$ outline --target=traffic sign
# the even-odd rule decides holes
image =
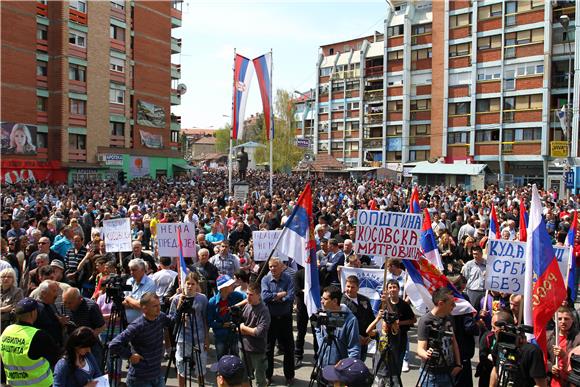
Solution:
[[[567,189],[573,189],[574,187],[574,171],[568,171],[570,172],[565,172],[564,177],[565,181],[565,185]]]

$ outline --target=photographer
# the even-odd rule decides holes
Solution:
[[[547,387],[546,371],[543,359],[543,354],[540,348],[533,344],[526,342],[526,338],[523,334],[517,333],[515,345],[517,352],[517,358],[514,362],[517,368],[517,373],[515,376],[515,385],[525,387],[532,386]],[[499,311],[492,316],[492,326],[495,332],[495,344],[492,348],[492,355],[494,366],[491,373],[489,386],[493,387],[499,385],[499,371],[500,359],[498,355],[501,344],[502,346],[501,333],[506,331],[506,325],[513,325],[514,321],[510,313],[503,311]]]
[[[447,288],[438,288],[433,292],[432,297],[434,308],[419,319],[417,334],[418,339],[417,354],[422,359],[421,372],[424,377],[422,385],[425,383],[430,386],[436,386],[447,387],[454,384],[451,378],[457,377],[462,368],[460,355],[458,345],[455,338],[454,332],[453,322],[451,318],[451,313],[455,306],[454,296],[451,290]]]
[[[182,387],[186,385],[185,374],[185,367],[189,365],[184,362],[184,358],[192,354],[194,346],[199,346],[201,365],[204,376],[206,371],[207,359],[207,351],[209,347],[209,342],[207,320],[206,316],[208,301],[205,295],[196,291],[196,289],[199,285],[199,276],[195,273],[190,272],[186,277],[185,283],[183,287],[183,291],[179,297],[175,297],[172,302],[169,311],[171,316],[175,316],[176,324],[182,324],[179,333],[179,337],[175,337],[176,343],[175,358],[178,375],[179,386]],[[195,325],[191,318],[182,319],[182,313],[191,313],[195,319]]]
[[[345,292],[342,296],[341,303],[347,306],[357,319],[359,327],[359,339],[361,347],[361,355],[360,359],[364,361],[367,353],[367,348],[371,339],[367,333],[366,328],[374,319],[374,315],[369,298],[363,295],[358,293],[359,289],[359,278],[355,275],[351,275],[346,278]]]
[[[262,301],[260,294],[261,290],[259,284],[254,282],[249,284],[247,291],[247,299],[248,303],[244,306],[242,315],[243,321],[239,328],[243,343],[243,348],[250,364],[251,369],[253,369],[258,387],[264,387],[267,385],[266,378],[266,370],[267,360],[266,355],[268,330],[270,326],[270,314],[268,309]]]
[[[561,306],[557,312],[557,322],[559,330],[557,341],[554,330],[547,333],[548,360],[547,365],[548,370],[552,375],[552,386],[566,386],[568,378],[568,360],[570,351],[580,344],[580,335],[577,328],[574,325],[574,319],[572,310],[566,306]]]
[[[328,351],[322,360],[321,366],[334,365],[340,360],[346,358],[355,358],[360,359],[360,347],[358,322],[356,318],[348,308],[339,304],[342,297],[340,289],[333,286],[325,288],[321,297],[322,309],[326,312],[342,312],[345,316],[344,326],[340,327],[336,327],[334,333],[336,340],[333,344],[329,344]],[[319,349],[328,335],[328,330],[335,328],[318,324],[315,331]]]
[[[405,345],[401,348],[401,339],[399,322],[398,317],[395,313],[383,310],[380,310],[375,319],[368,327],[366,332],[377,341],[377,346],[376,351],[373,357],[373,373],[375,377],[374,387],[396,386],[400,387],[397,382],[400,380],[401,368],[401,350],[404,355]]]
[[[408,372],[409,370],[408,364],[405,360],[405,355],[409,348],[408,341],[408,332],[412,326],[413,327],[417,320],[411,306],[400,297],[400,285],[397,279],[392,279],[387,281],[386,286],[386,293],[384,290],[381,296],[381,300],[384,306],[388,302],[392,310],[397,314],[398,320],[398,325],[400,328],[400,337],[399,358],[401,366],[401,371]]]

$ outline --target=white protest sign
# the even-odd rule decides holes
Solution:
[[[503,240],[489,240],[489,247],[486,267],[485,284],[485,289],[515,294],[519,294],[523,295],[524,291],[525,265],[525,256],[526,242],[511,241]],[[560,270],[564,279],[566,278],[568,260],[569,256],[569,248],[553,246]]]
[[[180,230],[182,243],[183,255],[185,257],[196,257],[196,248],[195,225],[192,223],[157,223],[157,243],[159,256],[166,257],[179,257],[178,233],[178,229]]]
[[[133,250],[132,249],[131,241],[132,242],[130,226],[130,218],[122,218],[118,219],[103,220],[103,232],[105,241],[106,252],[124,252]]]
[[[355,247],[357,254],[366,255],[372,255],[390,258],[409,259],[417,259],[421,256],[420,237],[422,226],[422,214],[392,212],[363,210],[359,210],[357,214],[356,242]]]
[[[272,230],[268,231],[252,231],[252,239],[254,255],[254,261],[259,262],[266,261],[271,251],[282,232],[282,230]],[[288,257],[276,250],[276,256],[283,260],[288,260]]]

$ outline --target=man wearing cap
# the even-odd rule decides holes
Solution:
[[[208,305],[207,315],[209,326],[213,329],[216,349],[216,356],[219,360],[223,355],[230,354],[238,355],[238,341],[234,329],[235,327],[231,320],[230,307],[237,304],[245,299],[245,295],[234,290],[235,281],[228,275],[220,275],[217,280],[217,286],[218,292],[209,300]]]
[[[7,378],[7,383],[14,386],[18,385],[51,386],[53,382],[52,368],[54,367],[59,357],[59,349],[52,339],[47,333],[32,326],[38,317],[38,302],[31,298],[24,298],[17,303],[15,307],[16,322],[6,328],[0,337],[1,346],[0,353]]]
[[[245,373],[244,365],[238,356],[230,355],[224,355],[219,361],[211,366],[211,370],[217,374],[216,380],[218,387],[235,387],[248,385],[248,379]]]
[[[373,382],[373,376],[362,360],[350,358],[341,359],[336,365],[329,365],[323,368],[322,373],[322,377],[328,382],[333,383],[334,386],[359,387],[370,387]]]

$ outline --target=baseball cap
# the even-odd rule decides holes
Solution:
[[[339,382],[347,385],[348,386],[364,386],[371,384],[373,378],[365,364],[359,359],[348,358],[341,360],[335,365],[329,365],[323,368],[322,374],[325,379],[330,382]]]
[[[62,261],[58,259],[54,259],[50,264],[50,266],[56,267],[61,269],[64,270],[66,270],[65,269],[64,265]]]
[[[218,276],[217,281],[216,280],[218,290],[220,290],[235,283],[235,280],[233,279],[228,275],[224,275],[226,274]]]
[[[21,314],[28,313],[38,308],[38,303],[35,299],[28,297],[26,297],[19,301],[16,305],[14,311],[15,314]]]
[[[225,355],[216,363],[212,364],[211,371],[221,375],[226,378],[231,378],[236,376],[244,372],[244,366],[240,358],[236,356],[232,355]]]

